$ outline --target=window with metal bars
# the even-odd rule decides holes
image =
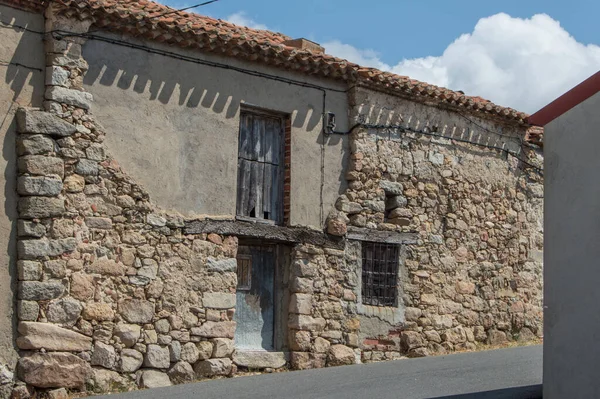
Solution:
[[[369,242],[362,242],[362,303],[367,305],[378,306],[396,306],[397,300],[397,286],[399,246],[392,244]]]

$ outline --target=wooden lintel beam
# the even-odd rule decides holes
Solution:
[[[196,220],[198,221],[187,222],[184,229],[184,234],[196,234],[211,233],[244,237],[257,238],[278,242],[297,243],[311,244],[336,249],[344,249],[344,243],[343,239],[330,236],[322,232],[302,227],[288,227],[242,221]]]
[[[301,243],[337,249],[344,249],[346,240],[304,227],[289,227],[243,221],[219,220],[197,220],[185,223],[184,234],[204,234],[213,233],[217,234],[261,239],[286,243]],[[418,237],[418,233],[402,233],[390,231],[382,231],[364,228],[348,227],[348,233],[345,239],[352,240],[369,241],[396,244],[416,244]]]
[[[402,233],[391,231],[385,231],[354,227],[349,226],[348,228],[347,239],[351,240],[368,241],[396,244],[417,244],[418,233]]]

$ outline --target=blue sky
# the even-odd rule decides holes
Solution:
[[[297,1],[253,0],[221,0],[206,6],[195,8],[195,12],[249,26],[279,31],[293,37],[305,37],[324,45],[328,53],[365,65],[376,67],[475,95],[480,95],[500,104],[510,106],[532,113],[571,87],[600,69],[600,33],[598,18],[600,14],[600,0],[520,0],[489,1],[453,0],[381,0],[377,1],[341,0],[309,0]],[[201,0],[159,0],[165,4],[179,8],[199,3]]]

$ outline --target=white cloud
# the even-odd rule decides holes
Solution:
[[[345,59],[363,66],[376,68],[384,70],[391,70],[391,66],[381,61],[377,52],[369,49],[359,49],[348,44],[345,44],[337,40],[326,42],[321,44],[325,49],[327,53]]]
[[[578,42],[552,18],[545,14],[538,14],[528,19],[514,18],[502,12],[489,17],[480,19],[471,33],[463,34],[447,47],[442,55],[402,60],[393,65],[383,62],[379,54],[371,49],[360,49],[336,40],[322,43],[328,53],[362,65],[388,71],[455,90],[461,90],[470,95],[483,97],[496,103],[532,113],[536,111],[600,69],[600,46],[592,44],[586,45]],[[256,29],[269,29],[266,25],[258,23],[248,16],[243,10],[224,18],[230,22]]]
[[[258,23],[246,15],[245,11],[241,11],[228,16],[225,20],[234,24],[248,27],[253,29],[262,30],[268,30],[267,26],[263,24]]]
[[[585,45],[578,42],[554,20],[546,14],[538,14],[529,19],[513,18],[506,14],[501,13],[479,20],[472,33],[462,35],[447,47],[442,55],[403,60],[391,67],[380,60],[379,55],[371,50],[363,50],[335,41],[323,44],[329,54],[342,57],[365,66],[375,67],[455,90],[463,90],[466,94],[481,96],[502,105],[509,106],[527,112],[534,112],[600,69],[600,45]]]
[[[500,104],[511,106],[527,112],[534,112],[600,69],[600,46],[580,44],[562,28],[558,22],[543,14],[536,15],[529,19],[512,18],[505,14],[499,14],[480,20],[471,34],[462,35],[445,50],[442,56],[425,59],[404,60],[393,68],[394,72],[408,75],[414,78],[441,84],[471,94],[488,98]]]

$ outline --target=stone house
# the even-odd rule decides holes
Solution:
[[[141,0],[0,0],[2,80],[1,89],[5,213],[0,221],[0,241],[9,251],[2,257],[0,342],[1,386],[3,394],[62,388],[96,391],[162,386],[252,369],[303,369],[432,355],[542,337],[542,135],[525,122],[528,115],[481,99],[328,56],[318,44],[272,32],[250,29]]]

